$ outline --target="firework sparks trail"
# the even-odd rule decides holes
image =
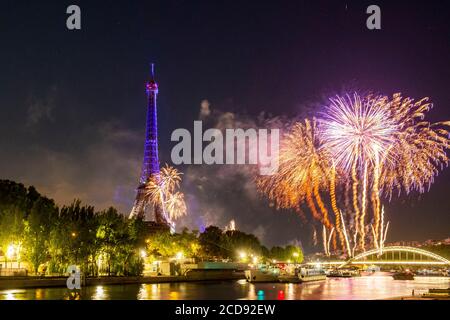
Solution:
[[[348,172],[352,171],[355,164],[359,169],[367,162],[373,165],[377,155],[389,160],[387,152],[391,143],[392,135],[397,128],[386,107],[387,102],[387,98],[382,96],[362,98],[356,93],[352,96],[330,98],[331,103],[323,114],[324,118],[320,120],[321,132],[321,137],[323,140],[323,148],[327,149],[331,154],[337,166]]]
[[[375,230],[373,226],[373,224],[371,224],[370,227],[371,227],[372,235],[374,240],[373,241],[375,248],[379,249],[377,248],[379,248],[378,239],[376,237]]]
[[[343,228],[343,226],[345,231],[345,227],[342,222],[342,215],[337,205],[336,194],[336,169],[334,165],[332,167],[330,185],[330,193],[331,203],[332,209],[335,215],[335,219],[336,229],[339,236],[341,247],[345,253],[345,248],[349,249],[345,246],[345,240]]]
[[[318,243],[317,235],[317,231],[315,227],[313,227],[313,244],[315,247]]]
[[[449,131],[450,121],[431,123],[425,121],[426,113],[432,108],[427,97],[416,102],[410,98],[402,98],[401,94],[394,94],[393,97],[369,95],[362,97],[356,93],[351,95],[333,97],[319,120],[308,120],[296,123],[282,141],[279,156],[279,170],[275,175],[258,178],[257,183],[259,191],[267,195],[270,201],[278,208],[293,208],[300,211],[300,204],[306,203],[312,213],[312,217],[324,225],[324,241],[327,240],[326,233],[334,228],[333,236],[339,235],[342,250],[347,251],[350,256],[354,256],[356,249],[365,250],[367,239],[377,248],[382,248],[386,239],[389,222],[384,226],[384,210],[381,204],[381,195],[391,199],[394,191],[410,193],[412,191],[427,192],[441,169],[449,163],[447,152],[450,146]],[[348,228],[336,200],[337,189],[344,192],[344,202],[349,224]],[[334,215],[334,226],[326,204],[320,196],[325,192],[330,192],[331,211]],[[368,237],[365,229],[372,231],[372,237]],[[324,242],[324,251],[329,254],[328,246]],[[349,232],[353,234],[351,249]],[[368,217],[368,212],[373,212],[373,217]]]
[[[384,207],[382,208],[381,217],[380,233],[379,236],[379,243],[380,251],[382,251],[383,247],[384,228]]]
[[[166,198],[165,203],[165,209],[167,212],[169,216],[172,221],[177,219],[182,216],[186,214],[187,210],[186,204],[184,198],[184,194],[180,192],[176,192],[176,193],[171,194]]]
[[[357,248],[358,240],[358,231],[355,227],[355,231],[353,235],[353,241],[352,256],[355,256],[355,252]]]
[[[330,152],[334,160],[341,170],[350,174],[352,179],[353,203],[353,208],[355,216],[354,223],[354,245],[359,246],[361,250],[365,250],[365,224],[366,204],[368,167],[370,166],[373,190],[372,197],[374,205],[374,217],[378,221],[378,190],[377,183],[379,174],[378,165],[380,155],[386,159],[390,159],[387,151],[392,144],[391,139],[393,133],[396,129],[396,124],[389,116],[389,112],[385,107],[387,98],[381,96],[362,98],[356,93],[352,96],[330,98],[331,103],[327,108],[323,118],[320,122],[321,128],[322,147]],[[362,196],[360,195],[359,184],[363,179]],[[362,208],[360,208],[359,200],[361,196]],[[378,232],[378,223],[374,231]]]
[[[389,227],[389,222],[390,224],[389,220],[386,225],[384,234],[382,244],[383,248],[386,240],[387,234]]]
[[[432,108],[432,104],[428,102],[429,98],[424,98],[416,102],[410,98],[403,98],[399,93],[394,95],[392,100],[389,105],[392,118],[398,123],[399,129],[395,132],[392,146],[389,150],[390,158],[395,158],[394,162],[390,162],[382,163],[380,184],[383,189],[385,195],[391,197],[393,190],[397,189],[399,196],[403,189],[407,194],[414,190],[422,193],[428,191],[435,178],[443,167],[448,165],[449,160],[446,152],[449,148],[450,144],[448,127],[450,126],[450,121],[431,123],[424,120],[428,111]]]
[[[379,253],[381,256],[384,246],[387,235],[387,233],[389,226],[389,221],[388,221],[385,226],[384,221],[385,214],[384,211],[384,207],[382,207],[381,212],[381,222],[379,240],[378,248],[380,249]]]
[[[324,250],[325,255],[329,256],[330,254],[328,250],[327,241],[327,230],[325,225],[323,225],[322,236],[323,240],[323,244]]]
[[[346,247],[347,249],[348,254],[351,258],[353,255],[353,253],[351,249],[349,240],[348,235],[346,228],[345,223],[342,212],[340,212],[340,214],[342,225],[342,231],[344,235]]]
[[[325,153],[321,153],[317,147],[318,141],[316,133],[316,121],[306,119],[304,122],[295,124],[290,132],[284,136],[280,146],[279,159],[279,167],[278,172],[271,176],[262,176],[258,177],[257,182],[258,189],[263,193],[274,203],[277,208],[292,208],[297,209],[302,202],[306,202],[312,214],[313,218],[327,226],[330,230],[333,226],[333,224],[329,217],[329,213],[324,202],[321,197],[321,192],[326,191],[329,187],[329,178],[331,169],[328,157]]]
[[[333,240],[333,236],[335,229],[334,227],[333,227],[330,232],[329,237],[328,235],[327,250],[329,256],[330,254],[330,245],[332,238]]]
[[[326,208],[324,203],[321,198],[319,191],[319,186],[317,182],[313,182],[314,187],[313,190],[315,198],[315,199],[320,210],[322,215],[321,214],[321,218],[322,220],[324,225],[329,229],[332,227],[328,215],[328,211]],[[314,176],[313,179],[316,179]]]
[[[380,232],[379,233],[380,227],[380,202],[379,181],[379,161],[377,156],[376,158],[376,164],[374,170],[373,187],[372,196],[373,208],[375,224],[374,231],[375,229],[375,237],[377,238]],[[382,237],[382,233],[381,231],[381,235]]]
[[[359,184],[357,175],[356,166],[356,161],[353,165],[352,170],[352,177],[353,185],[352,183],[353,199],[353,208],[355,213],[354,226],[354,245],[356,248],[357,244],[357,241],[358,233],[360,233],[359,221],[360,217],[360,212],[358,202],[358,184]]]
[[[169,222],[172,222],[180,217],[185,215],[187,211],[184,196],[181,192],[174,191],[179,188],[181,180],[181,173],[173,167],[167,165],[161,169],[159,176],[155,177],[147,182],[146,189],[146,195],[149,199],[150,203],[157,205],[161,204],[164,215],[168,218]]]
[[[321,220],[321,217],[316,207],[313,199],[312,194],[311,188],[307,188],[306,191],[306,199],[309,207],[312,213],[313,217],[317,219],[317,220]]]
[[[367,162],[364,166],[363,181],[362,202],[362,211],[360,220],[359,224],[361,227],[360,247],[364,250],[365,246],[365,220],[366,210],[367,190],[367,175],[368,175],[367,171],[368,167]]]
[[[352,207],[351,202],[351,194],[352,184],[351,184],[349,179],[347,179],[346,181],[345,179],[344,200],[344,207],[346,212],[350,212]]]

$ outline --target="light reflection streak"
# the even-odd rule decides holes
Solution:
[[[188,299],[192,300],[215,299],[246,299],[255,300],[259,299],[272,300],[281,297],[280,292],[284,292],[284,299],[291,300],[356,300],[386,299],[403,296],[410,296],[413,290],[417,293],[427,292],[431,288],[450,288],[450,277],[424,277],[416,276],[414,281],[398,280],[393,280],[391,274],[384,272],[376,272],[372,274],[353,278],[328,278],[323,281],[298,284],[268,283],[250,283],[243,281],[230,281],[211,284],[199,283],[184,283],[176,284],[170,283],[131,285],[108,285],[88,287],[81,291],[82,299],[99,299],[106,300],[111,299],[170,300],[179,300]],[[60,300],[67,296],[67,288],[43,288],[31,289],[0,290],[0,300]]]
[[[105,291],[104,287],[100,285],[95,288],[95,292],[92,298],[92,300],[107,300],[108,298],[108,296]]]

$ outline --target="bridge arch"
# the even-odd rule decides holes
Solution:
[[[450,260],[429,251],[417,248],[404,246],[389,246],[382,249],[373,249],[359,254],[343,263],[340,267],[352,264],[402,264],[419,265],[423,264],[438,265],[450,265]],[[403,252],[405,255],[405,260],[401,259]],[[398,259],[396,259],[396,254],[397,252]],[[389,258],[389,253],[391,254]]]

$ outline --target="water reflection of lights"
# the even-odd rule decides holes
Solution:
[[[185,284],[181,283],[178,289],[179,292],[184,294],[185,292],[186,294],[186,289],[187,289]]]
[[[278,291],[277,299],[279,300],[283,300],[285,299],[285,295],[283,290],[279,290],[281,291]]]
[[[328,278],[324,281],[303,283],[304,284],[261,283],[254,284],[243,281],[232,281],[211,285],[206,285],[202,283],[191,283],[177,284],[169,283],[133,285],[109,285],[86,287],[84,298],[99,299],[174,299],[224,299],[258,299],[271,300],[283,298],[288,300],[295,299],[333,300],[344,299],[383,299],[411,295],[413,289],[416,294],[427,292],[429,288],[450,288],[450,278],[440,277],[417,277],[412,281],[393,280],[391,275],[382,273],[353,278]],[[68,296],[67,288],[43,288],[33,289],[0,290],[0,300],[6,299],[13,300],[31,299],[42,300],[46,299],[57,300],[64,298],[69,299],[78,299],[82,298],[73,291],[73,296]]]
[[[161,299],[161,289],[160,284],[142,284],[139,290],[137,298],[139,300],[157,300]]]
[[[94,294],[92,298],[94,300],[103,300],[107,299],[107,294],[106,296],[105,289],[102,287],[104,286],[97,286]]]
[[[255,300],[257,297],[256,293],[256,289],[254,285],[252,284],[251,283],[249,288],[248,295],[248,299]]]
[[[140,287],[137,298],[139,300],[148,300],[149,298],[147,287],[147,285],[143,284]]]
[[[40,300],[44,299],[44,297],[45,291],[42,289],[36,289],[35,296],[36,296],[36,300]]]
[[[258,300],[264,300],[265,298],[265,294],[263,290],[258,290],[257,297]]]
[[[17,300],[17,297],[16,299],[15,294],[18,292],[15,290],[9,290],[5,291],[5,296],[6,300]]]
[[[324,285],[326,281],[325,279],[325,281],[311,282],[303,283],[299,288],[298,293],[299,291],[299,296],[295,295],[292,299],[303,299],[309,295],[313,295],[321,289]]]
[[[286,284],[286,292],[287,294],[286,299],[290,300],[294,300],[295,298],[295,285],[292,283],[288,283],[290,284]]]

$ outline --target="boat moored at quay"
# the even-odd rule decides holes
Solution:
[[[273,266],[266,268],[258,268],[250,269],[245,271],[246,280],[249,282],[272,282],[295,283],[300,283],[314,281],[326,280],[326,275],[324,269],[310,268],[303,266],[299,267],[294,265],[290,266],[284,266],[282,265],[277,267]]]

